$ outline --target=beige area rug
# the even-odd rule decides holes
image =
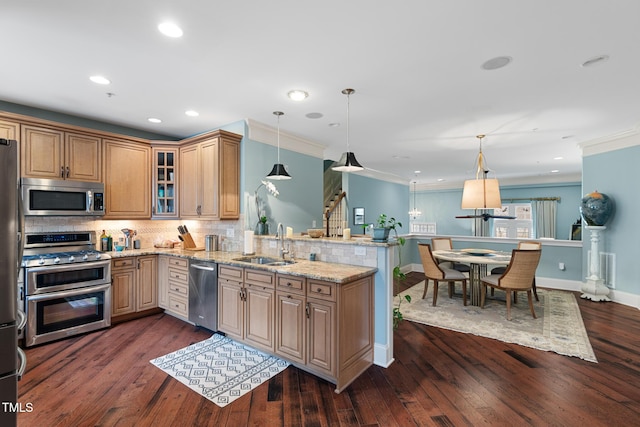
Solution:
[[[463,306],[459,283],[456,287],[457,294],[452,298],[448,298],[448,284],[440,284],[436,308],[432,306],[433,282],[430,282],[426,298],[422,299],[424,281],[403,292],[412,297],[412,303],[403,302],[401,308],[404,318],[411,321],[437,327],[476,335],[547,351],[552,351],[562,355],[571,356],[598,363],[592,348],[574,294],[565,291],[538,289],[539,301],[534,303],[537,319],[532,318],[527,302],[526,293],[518,293],[518,304],[512,304],[512,321],[506,320],[506,310],[505,293],[497,290],[492,298],[488,293],[484,309],[473,305]]]

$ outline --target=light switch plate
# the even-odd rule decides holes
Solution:
[[[269,247],[272,248],[276,248],[277,246],[277,242],[275,241],[270,241],[269,243]]]
[[[226,236],[229,237],[234,237],[234,229],[232,228],[230,228],[226,230]]]

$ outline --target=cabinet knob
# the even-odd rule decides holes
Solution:
[[[63,178],[64,178],[64,168],[65,167],[61,166],[60,177]]]
[[[289,282],[287,282],[287,286],[289,286],[289,287],[293,285]]]
[[[70,169],[67,165],[66,170],[66,177],[69,178],[70,174]]]

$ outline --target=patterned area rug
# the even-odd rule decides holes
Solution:
[[[243,345],[219,334],[214,334],[211,338],[150,361],[154,365],[195,391],[199,393],[219,406],[223,407],[265,382],[288,367],[289,363],[281,359]]]
[[[415,322],[490,338],[505,342],[514,343],[546,351],[552,351],[562,355],[571,356],[598,363],[592,348],[574,294],[565,291],[538,289],[539,302],[534,301],[534,306],[538,319],[532,319],[525,293],[518,293],[518,304],[511,304],[512,321],[506,320],[506,305],[504,292],[497,290],[492,298],[488,293],[484,310],[476,306],[463,306],[459,283],[456,287],[457,294],[452,298],[448,298],[448,285],[440,283],[436,308],[432,306],[433,282],[430,282],[426,298],[422,299],[424,281],[402,293],[411,295],[412,303],[402,302],[401,309],[405,319]]]

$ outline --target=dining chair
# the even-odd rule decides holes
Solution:
[[[439,250],[453,250],[452,242],[451,238],[445,237],[436,237],[431,239],[432,247],[434,251]],[[458,271],[465,273],[470,273],[470,266],[463,264],[454,262],[446,261],[438,261],[439,265],[448,268],[452,268]]]
[[[487,286],[506,291],[507,320],[511,320],[511,292],[526,291],[528,299],[529,308],[534,319],[537,318],[535,312],[533,305],[532,294],[533,279],[541,256],[541,250],[513,249],[510,262],[503,274],[491,274],[481,279],[481,307],[484,308]]]
[[[425,277],[425,285],[422,298],[424,299],[428,290],[429,280],[434,280],[433,306],[436,306],[438,291],[438,285],[441,281],[449,283],[449,297],[453,297],[454,285],[456,281],[462,282],[463,304],[467,306],[467,277],[461,272],[451,268],[444,267],[438,264],[432,253],[430,245],[425,243],[419,243],[418,247],[423,266]]]
[[[540,242],[532,241],[520,241],[518,244],[517,249],[526,250],[541,250],[542,246]],[[506,270],[506,266],[500,266],[492,269],[490,274],[503,274]],[[536,301],[539,301],[536,284],[535,276],[534,275],[532,287],[533,291]],[[517,302],[517,297],[514,292],[514,302]],[[494,294],[494,290],[492,287],[491,292],[492,297]]]

